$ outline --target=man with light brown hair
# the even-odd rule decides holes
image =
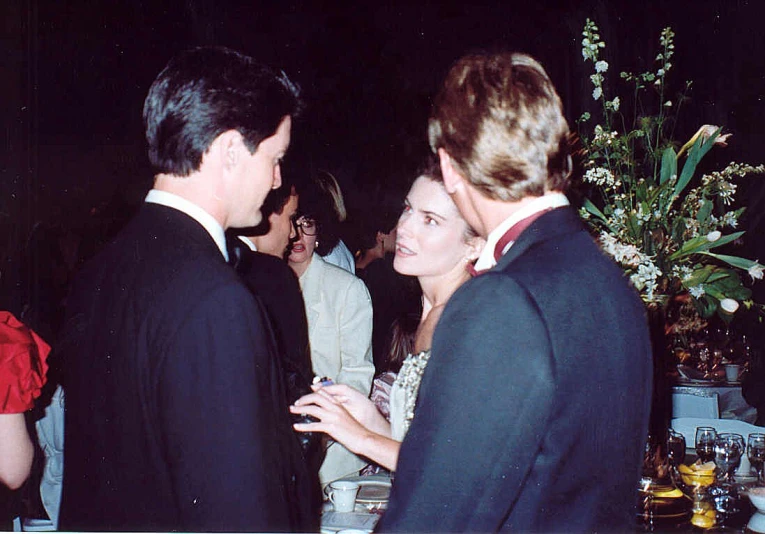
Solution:
[[[429,127],[431,148],[438,154],[446,187],[466,220],[488,241],[475,267],[482,273],[453,293],[434,334],[431,359],[423,376],[413,423],[402,445],[389,508],[377,528],[382,532],[490,532],[504,530],[525,532],[630,531],[649,412],[651,384],[650,347],[643,305],[618,268],[599,251],[564,194],[569,182],[568,129],[559,97],[540,63],[525,54],[469,55],[453,65],[434,104]]]

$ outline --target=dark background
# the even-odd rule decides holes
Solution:
[[[669,85],[680,91],[686,79],[695,82],[675,133],[678,139],[686,139],[703,123],[719,124],[734,134],[729,148],[713,153],[706,164],[715,169],[730,161],[765,162],[765,38],[762,0],[596,1],[394,2],[274,2],[207,0],[129,1],[81,0],[3,0],[2,108],[3,148],[0,157],[0,224],[4,277],[39,268],[39,263],[60,261],[31,251],[32,228],[48,226],[98,234],[79,247],[97,248],[104,234],[114,230],[152,184],[146,159],[141,122],[142,101],[154,77],[176,52],[198,44],[219,44],[235,48],[282,69],[302,86],[309,110],[294,129],[294,140],[286,165],[297,161],[335,172],[352,204],[376,203],[379,190],[405,191],[426,152],[425,130],[431,99],[450,64],[464,53],[477,49],[510,49],[528,52],[543,62],[560,92],[570,121],[594,106],[588,77],[593,68],[581,60],[581,31],[587,16],[597,20],[607,47],[603,57],[610,63],[609,80],[613,89],[619,70],[640,71],[653,68],[661,28],[671,25],[676,34],[676,51]],[[764,187],[762,177],[744,179],[738,197],[749,208],[747,245],[753,256],[765,260],[760,242]],[[21,283],[31,287],[37,275],[31,273]]]

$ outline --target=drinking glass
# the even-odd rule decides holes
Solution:
[[[683,434],[677,432],[672,429],[668,429],[667,450],[667,454],[670,465],[676,467],[684,462],[686,450],[686,443]]]
[[[709,462],[715,458],[715,453],[714,446],[717,435],[716,430],[712,427],[697,427],[695,439],[695,449],[698,457],[702,463]]]
[[[757,473],[757,485],[761,486],[765,485],[765,481],[763,478],[763,466],[765,462],[765,434],[761,433],[753,433],[748,435],[747,446],[747,453],[750,463]]]
[[[705,378],[707,378],[711,375],[712,367],[711,363],[712,356],[712,352],[709,346],[705,343],[699,343],[697,349],[697,356],[699,363],[699,370],[705,373]]]
[[[723,477],[725,483],[733,483],[733,473],[740,464],[742,455],[746,449],[742,435],[731,433],[722,433],[717,436],[714,444],[715,458],[715,462]]]

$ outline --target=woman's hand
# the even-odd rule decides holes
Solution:
[[[297,400],[294,406],[290,406],[290,412],[294,414],[307,414],[319,420],[317,422],[307,423],[297,423],[293,425],[294,429],[301,432],[324,432],[356,454],[365,454],[365,444],[374,433],[359,422],[344,406],[338,399],[320,387],[316,392],[304,396]]]
[[[298,423],[293,425],[294,429],[301,432],[324,432],[353,452],[365,457],[392,471],[396,469],[400,443],[390,438],[390,426],[371,401],[354,389],[345,385],[315,386],[315,392],[304,396],[297,400],[290,410],[294,414],[307,414],[320,421],[312,423]],[[370,420],[374,426],[383,428],[384,432],[378,432],[371,426],[361,422]]]
[[[383,415],[379,411],[374,403],[367,397],[354,388],[344,384],[334,384],[327,386],[312,386],[315,392],[322,392],[328,395],[333,400],[343,406],[353,418],[370,431],[390,438],[390,425]],[[295,404],[299,406],[301,401],[299,399]]]

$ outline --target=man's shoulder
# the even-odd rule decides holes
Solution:
[[[139,215],[101,251],[87,263],[77,278],[78,284],[82,291],[92,291],[94,285],[101,291],[109,292],[118,291],[139,295],[138,300],[148,299],[157,302],[161,300],[185,301],[185,296],[198,295],[211,291],[216,287],[231,285],[244,287],[233,269],[226,264],[220,251],[203,229],[192,224],[187,227],[191,232],[179,231],[174,222],[157,226],[147,225],[146,218]],[[181,226],[188,222],[180,218]]]
[[[285,261],[270,255],[258,252],[248,252],[248,264],[246,272],[241,273],[247,284],[259,291],[268,290],[272,292],[281,292],[288,288],[293,289],[299,293],[300,289],[298,279],[293,270],[289,267]]]
[[[263,273],[276,276],[290,276],[295,279],[294,271],[287,265],[286,261],[266,253],[254,251],[248,251],[250,261],[251,269]]]

